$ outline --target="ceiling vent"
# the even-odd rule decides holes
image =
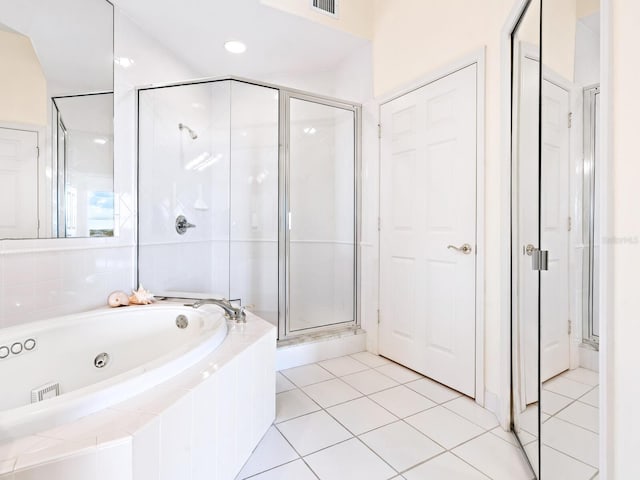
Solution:
[[[334,17],[338,16],[337,12],[338,6],[338,0],[311,0],[312,9],[317,11]]]

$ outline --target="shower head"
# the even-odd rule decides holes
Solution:
[[[181,131],[186,129],[188,131],[191,138],[193,140],[197,139],[198,137],[197,133],[192,129],[186,125],[180,122],[178,126]]]

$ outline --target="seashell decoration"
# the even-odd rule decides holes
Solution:
[[[108,306],[113,307],[127,306],[130,304],[129,297],[124,291],[114,291],[109,295],[108,300]]]
[[[145,305],[153,303],[154,297],[152,293],[144,289],[145,288],[140,284],[138,290],[134,290],[128,299],[131,305]]]

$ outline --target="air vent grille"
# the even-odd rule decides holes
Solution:
[[[337,6],[338,0],[311,0],[312,4],[312,8],[313,8],[331,16],[337,16]]]

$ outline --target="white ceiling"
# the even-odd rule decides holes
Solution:
[[[284,73],[293,74],[303,74],[331,71],[349,55],[368,44],[368,40],[354,36],[261,4],[258,0],[145,0],[115,0],[114,3],[146,33],[184,62],[201,76],[217,76],[230,74],[260,79]],[[223,44],[229,40],[242,40],[247,46],[247,51],[239,56],[224,51]]]

